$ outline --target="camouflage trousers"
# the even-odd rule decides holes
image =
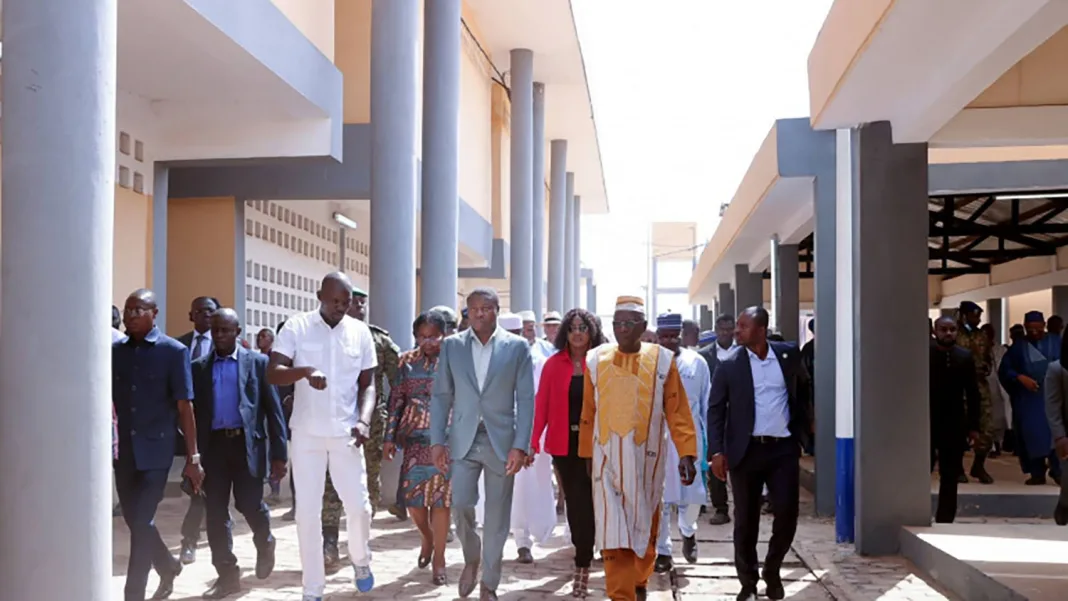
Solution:
[[[979,422],[979,435],[974,447],[974,451],[978,453],[986,453],[990,451],[993,445],[994,423],[990,390],[987,378],[981,378],[979,382],[980,401]]]
[[[370,438],[364,445],[364,452],[368,492],[373,512],[380,508],[380,473],[383,456],[383,443],[385,426],[387,417],[384,405],[378,407],[371,426]],[[339,530],[341,516],[343,512],[343,505],[327,470],[321,514],[323,529]]]

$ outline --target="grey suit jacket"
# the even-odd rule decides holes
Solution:
[[[472,353],[473,330],[467,330],[443,340],[434,381],[431,405],[431,444],[449,444],[452,460],[459,460],[465,457],[473,444],[479,424],[483,423],[495,452],[503,462],[513,447],[529,454],[534,410],[534,388],[532,362],[529,344],[523,338],[501,330],[496,331],[490,362],[483,389],[479,390]]]
[[[1066,424],[1068,424],[1068,371],[1065,370],[1060,361],[1056,361],[1049,364],[1045,380],[1045,409],[1053,440],[1066,436]]]

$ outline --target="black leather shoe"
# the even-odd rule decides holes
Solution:
[[[757,596],[755,588],[747,587],[743,587],[742,589],[736,597],[736,601],[757,601]]]
[[[221,599],[241,591],[240,574],[239,570],[235,569],[223,573],[203,595],[203,599]]]
[[[655,561],[654,570],[657,573],[665,573],[674,568],[671,556],[665,555],[658,555]]]
[[[1064,526],[1068,525],[1068,506],[1057,505],[1055,509],[1053,514],[1054,518],[1056,524],[1060,526]]]
[[[776,601],[784,599],[785,595],[784,586],[782,582],[781,577],[778,571],[763,570],[761,578],[765,581],[766,587],[765,595],[771,600]]]
[[[683,537],[683,555],[688,563],[693,564],[697,562],[697,542],[695,536],[688,537]]]
[[[517,562],[523,564],[532,564],[534,560],[530,549],[524,547],[518,549],[518,553]]]
[[[179,557],[182,564],[185,565],[193,564],[196,560],[196,543],[192,542],[182,541],[181,545],[181,549]]]
[[[173,592],[175,579],[181,574],[183,567],[180,562],[175,562],[173,570],[166,574],[160,574],[160,583],[155,592],[151,598],[153,600],[160,600],[167,599]]]
[[[257,579],[264,580],[270,576],[275,566],[275,554],[276,540],[271,538],[263,547],[257,550],[257,558],[255,572]]]
[[[716,510],[710,517],[708,522],[712,525],[722,525],[726,524],[730,522],[730,518],[727,512]]]

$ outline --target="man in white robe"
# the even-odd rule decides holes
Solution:
[[[704,449],[707,439],[707,418],[711,379],[707,363],[697,352],[681,346],[681,335],[684,320],[680,314],[669,313],[657,317],[658,344],[674,353],[675,361],[690,408],[696,430],[699,449],[699,474],[690,485],[682,485],[678,472],[673,470],[666,473],[661,522],[657,543],[657,557],[654,569],[661,573],[673,569],[671,530],[671,508],[678,510],[677,525],[683,542],[683,555],[688,563],[696,563],[698,554],[696,536],[698,519],[707,494],[704,479],[700,472],[707,471]],[[674,444],[668,444],[668,466],[678,463],[679,456]]]

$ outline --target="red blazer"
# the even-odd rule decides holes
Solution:
[[[551,455],[567,456],[569,451],[570,416],[569,403],[569,391],[573,370],[571,358],[567,350],[558,352],[549,358],[543,367],[536,396],[534,421],[531,446],[535,453],[541,452],[540,445],[543,432],[548,428],[545,438],[545,452]],[[583,373],[587,372],[586,363],[583,359]]]

